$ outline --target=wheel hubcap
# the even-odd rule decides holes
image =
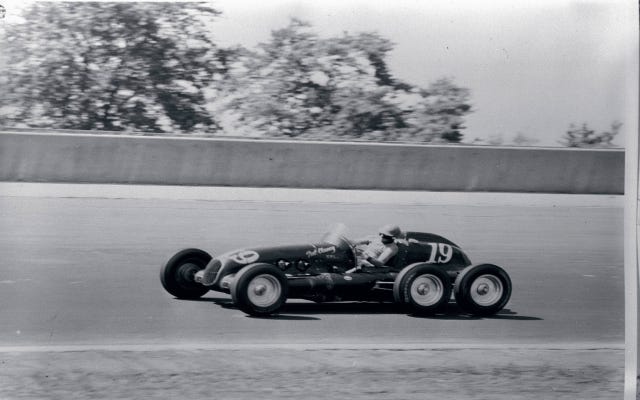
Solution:
[[[417,277],[411,285],[410,291],[413,301],[422,306],[431,306],[439,302],[444,294],[444,286],[441,280],[434,275],[428,274]]]
[[[257,285],[254,289],[254,293],[258,296],[263,296],[266,291],[267,290],[265,285]]]
[[[417,293],[422,296],[424,296],[428,294],[430,290],[430,288],[428,285],[424,284],[420,284],[417,289]]]
[[[480,295],[486,295],[489,291],[489,286],[485,284],[481,284],[483,285],[479,285],[477,289],[477,293]]]
[[[267,307],[276,303],[280,298],[282,291],[282,287],[278,279],[271,275],[267,274],[263,274],[255,277],[250,281],[248,288],[248,297],[250,302],[255,305],[261,307]]]
[[[477,304],[483,306],[490,306],[495,304],[502,298],[504,291],[504,287],[501,280],[497,276],[486,274],[488,275],[481,275],[473,281],[470,292],[472,300]]]

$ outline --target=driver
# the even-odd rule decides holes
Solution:
[[[379,236],[374,239],[365,239],[356,241],[354,245],[368,245],[358,257],[356,268],[346,271],[346,273],[351,273],[362,269],[362,267],[384,267],[391,258],[397,254],[398,250],[395,240],[401,236],[402,232],[398,226],[394,225],[385,225],[378,230]]]

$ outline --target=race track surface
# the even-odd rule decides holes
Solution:
[[[100,360],[105,352],[155,352],[161,360],[168,350],[181,360],[195,351],[226,355],[239,351],[250,359],[271,349],[273,354],[298,353],[312,357],[334,351],[330,357],[344,357],[345,351],[359,351],[375,372],[375,351],[405,351],[414,357],[386,358],[388,365],[406,367],[410,376],[422,360],[435,360],[445,351],[474,354],[479,358],[459,357],[465,368],[449,370],[449,381],[469,382],[467,368],[476,368],[491,377],[513,370],[514,387],[499,392],[512,399],[518,381],[543,371],[574,370],[566,397],[587,393],[592,398],[619,398],[622,389],[624,332],[623,207],[622,197],[596,196],[412,193],[395,192],[303,191],[206,189],[125,187],[85,185],[0,184],[0,346],[4,362],[31,372],[24,384],[30,384],[45,367],[18,354],[46,353],[49,360],[68,354],[89,353]],[[232,306],[228,295],[212,293],[197,301],[177,300],[163,290],[158,277],[160,265],[182,247],[200,247],[214,254],[240,247],[316,241],[332,222],[345,222],[354,238],[372,233],[380,224],[395,222],[405,229],[438,233],[461,245],[474,263],[489,262],[504,266],[513,281],[513,297],[503,312],[493,317],[475,318],[463,314],[453,305],[443,314],[426,319],[406,314],[387,304],[363,303],[319,304],[303,301],[290,301],[279,316],[267,319],[250,318]],[[40,398],[37,391],[20,392],[15,387],[9,398]],[[466,398],[494,392],[466,390],[457,393]],[[430,398],[407,396],[396,391],[381,393],[380,397]],[[562,399],[561,393],[547,386],[536,389]],[[522,364],[524,358],[541,361],[534,366]],[[439,393],[433,381],[421,383]],[[244,398],[230,389],[227,398]],[[250,368],[227,362],[232,368]],[[167,365],[160,360],[150,368]],[[38,388],[49,387],[40,380]],[[449,385],[441,385],[444,394]]]

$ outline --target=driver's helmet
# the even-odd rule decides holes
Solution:
[[[399,238],[402,234],[402,232],[399,226],[390,224],[384,226],[379,229],[379,233],[383,235],[395,238]]]

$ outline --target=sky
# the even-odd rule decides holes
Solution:
[[[470,89],[473,112],[467,116],[464,141],[502,139],[507,145],[518,133],[536,140],[539,146],[555,146],[571,124],[585,124],[599,132],[607,130],[615,120],[624,123],[614,144],[624,147],[625,137],[636,137],[638,120],[638,29],[637,2],[630,0],[397,0],[393,1],[367,0],[213,0],[213,5],[223,13],[210,28],[219,46],[243,45],[250,48],[269,40],[271,31],[285,27],[292,17],[310,22],[317,33],[325,37],[341,36],[343,32],[376,32],[396,44],[387,61],[393,76],[402,81],[424,87],[442,77],[452,78],[456,84]],[[6,23],[16,20],[24,0],[0,0],[7,9]]]
[[[573,1],[561,0],[426,1],[410,0],[383,1],[365,0],[272,0],[268,1],[218,0],[213,4],[224,14],[210,27],[220,45],[240,44],[249,48],[268,40],[272,30],[285,27],[291,17],[307,20],[322,37],[340,36],[344,32],[375,31],[396,44],[387,61],[395,78],[424,87],[441,77],[451,77],[456,84],[470,89],[474,112],[467,117],[465,140],[503,138],[506,145],[518,133],[537,139],[540,146],[559,146],[558,141],[571,124],[585,124],[599,132],[608,130],[613,121],[623,122],[622,132],[613,143],[623,147],[625,132],[637,132],[637,97],[638,31],[636,2],[624,0]]]

